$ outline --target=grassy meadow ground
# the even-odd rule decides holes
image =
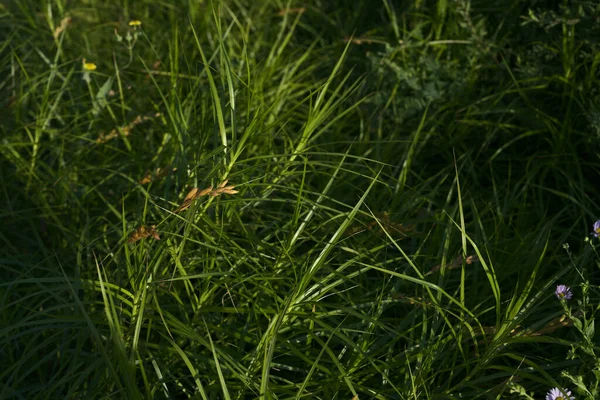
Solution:
[[[0,399],[544,399],[552,388],[568,389],[576,399],[600,399],[600,353],[594,323],[600,297],[598,239],[590,233],[600,214],[600,8],[593,1],[391,0],[180,0],[14,0],[0,3],[0,221]],[[558,299],[554,291],[561,283],[570,287],[572,298]]]

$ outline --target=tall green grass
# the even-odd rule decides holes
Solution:
[[[598,398],[598,348],[594,327],[598,298],[598,239],[589,234],[599,214],[598,165],[599,99],[597,6],[590,2],[495,2],[480,0],[309,2],[256,1],[130,2],[16,0],[0,6],[0,130],[0,399],[82,398],[323,399],[539,399],[553,387],[568,388],[578,400]],[[559,283],[570,287],[574,298],[560,301],[553,293]],[[186,196],[195,187],[206,194],[186,202]]]

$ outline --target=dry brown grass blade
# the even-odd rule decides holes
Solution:
[[[462,265],[463,260],[463,256],[457,256],[451,263],[446,265],[446,269],[450,270],[458,268]],[[477,256],[471,255],[465,259],[465,264],[469,265],[475,262],[479,262],[479,260]],[[441,264],[438,264],[429,270],[425,275],[426,276],[438,271],[442,268]]]
[[[145,176],[137,182],[143,185],[148,184],[154,181],[158,181],[166,176],[171,172],[176,172],[178,168],[174,168],[167,167],[163,168],[157,168],[153,175],[151,172],[147,172]]]
[[[223,193],[231,195],[239,193],[239,191],[226,188],[223,188],[221,193]]]
[[[137,182],[140,184],[144,185],[152,182],[152,174],[149,172],[147,172],[145,176]]]
[[[154,113],[156,114],[142,116],[138,115],[132,122],[125,126],[111,130],[108,134],[100,133],[99,137],[95,140],[97,144],[102,144],[120,136],[119,129],[123,136],[129,136],[133,128],[138,125],[158,117],[162,115],[159,113]]]
[[[135,230],[130,236],[127,241],[129,243],[133,243],[139,240],[152,236],[156,240],[160,240],[160,236],[159,236],[155,225],[148,227],[142,225]]]
[[[156,60],[153,64],[151,69],[152,69],[151,73],[146,74],[145,77],[146,80],[150,79],[151,75],[152,74],[157,73],[161,65],[161,61],[160,60]]]
[[[210,196],[215,197],[220,195],[224,193],[227,194],[235,194],[240,192],[236,190],[234,190],[236,185],[232,185],[226,186],[229,180],[225,180],[217,186],[218,187],[210,192]]]
[[[367,44],[371,44],[375,42],[374,40],[367,38],[362,38],[358,37],[356,38],[352,38],[347,36],[343,38],[345,42],[351,41],[354,44],[358,45]]]
[[[213,189],[213,187],[211,186],[208,188],[206,188],[199,192],[196,197],[199,197],[210,194]]]
[[[183,202],[174,212],[178,213],[190,207],[194,200],[205,195],[211,194],[213,191],[213,186],[199,191],[199,188],[193,188],[185,197]]]
[[[200,188],[192,188],[185,197],[184,200],[184,202],[188,200],[192,200],[192,199],[196,198],[196,195],[199,189]]]
[[[67,28],[70,23],[71,23],[72,19],[71,17],[64,17],[60,22],[59,26],[54,29],[53,35],[54,39],[57,39],[60,34],[61,33]]]
[[[189,200],[184,201],[178,208],[173,211],[176,213],[178,213],[185,210],[190,207],[193,201],[193,199],[189,199]]]
[[[573,321],[570,318],[563,314],[562,316],[556,318],[549,322],[542,328],[536,331],[529,333],[524,334],[524,336],[537,336],[546,334],[551,333],[559,329],[573,325]],[[576,313],[577,317],[579,313]]]
[[[234,190],[235,186],[233,185],[226,186],[228,180],[226,180],[214,188],[211,186],[200,191],[198,188],[193,188],[186,196],[183,203],[173,212],[180,212],[190,207],[194,200],[200,197],[207,195],[214,197],[218,196],[224,193],[227,194],[236,194],[240,191]]]

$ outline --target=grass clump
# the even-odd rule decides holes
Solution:
[[[594,326],[597,298],[598,232],[589,233],[598,215],[598,146],[597,7],[586,1],[528,5],[518,2],[463,1],[369,2],[298,3],[229,1],[104,3],[99,1],[47,2],[19,0],[0,7],[0,32],[8,39],[0,46],[1,96],[0,186],[2,218],[0,257],[0,356],[0,398],[224,398],[529,399],[565,395],[587,400],[598,397],[598,358]]]

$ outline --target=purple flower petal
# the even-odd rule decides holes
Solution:
[[[558,285],[555,291],[555,294],[557,298],[561,300],[563,299],[567,300],[571,299],[573,295],[569,287],[565,285]]]
[[[573,400],[576,398],[572,396],[571,397],[571,392],[565,388],[562,392],[559,388],[553,388],[548,392],[546,396],[546,400]],[[566,395],[567,397],[564,396]]]
[[[594,223],[593,227],[593,231],[592,233],[595,237],[599,237],[600,235],[600,220],[598,220]]]

